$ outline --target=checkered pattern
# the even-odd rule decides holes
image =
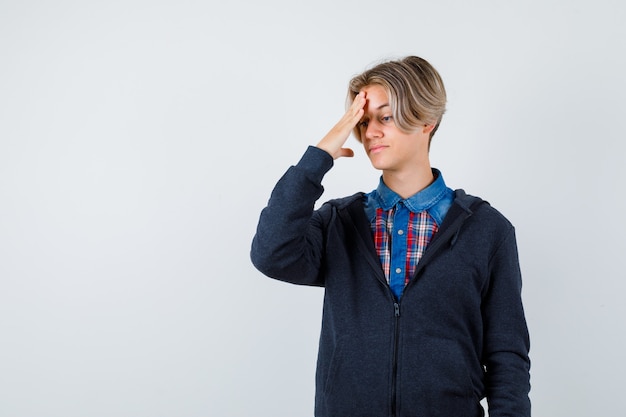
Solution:
[[[390,279],[391,247],[393,243],[393,239],[403,238],[407,238],[407,243],[405,275],[405,285],[407,284],[415,272],[417,265],[433,236],[437,232],[438,227],[435,221],[426,210],[419,213],[410,212],[408,225],[398,225],[408,231],[406,235],[392,237],[392,232],[394,228],[393,220],[396,207],[394,207],[387,211],[380,208],[376,208],[376,217],[372,223],[372,227],[375,247],[381,262],[381,265],[388,283]]]
[[[381,264],[383,270],[388,283],[390,278],[389,274],[391,257],[390,235],[389,231],[393,230],[393,215],[395,211],[395,207],[388,211],[384,211],[381,207],[376,209],[376,216],[372,225],[374,237],[374,242]]]

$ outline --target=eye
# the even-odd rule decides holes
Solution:
[[[384,122],[388,122],[392,121],[393,117],[391,116],[385,116],[380,119]]]
[[[362,121],[358,123],[358,127],[361,128],[366,128],[368,125],[368,121],[366,120],[362,120]]]

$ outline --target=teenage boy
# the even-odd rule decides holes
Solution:
[[[297,284],[323,286],[325,293],[316,378],[315,417],[381,417],[386,416],[467,417],[484,416],[480,400],[487,397],[490,417],[530,417],[529,385],[529,338],[521,300],[521,280],[514,229],[507,219],[483,200],[447,187],[441,173],[429,165],[429,145],[445,111],[446,95],[440,75],[426,60],[414,56],[382,63],[353,78],[349,86],[350,108],[316,147],[309,147],[297,165],[291,167],[275,186],[267,207],[262,212],[250,254],[255,267],[270,277]],[[337,158],[354,156],[344,145],[352,130],[375,168],[383,172],[376,190],[326,202],[318,211],[313,205],[322,194],[321,180]]]

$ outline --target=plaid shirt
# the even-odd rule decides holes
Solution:
[[[438,229],[438,225],[427,211],[416,213],[409,211],[402,203],[398,204],[386,212],[381,207],[376,210],[375,220],[372,224],[375,245],[387,281],[395,295],[399,299],[404,288],[414,273],[418,262],[434,234]]]
[[[375,247],[380,259],[382,269],[394,295],[399,300],[405,287],[415,272],[417,264],[432,238],[437,231],[454,198],[454,192],[446,186],[439,171],[433,170],[436,180],[425,189],[404,200],[385,185],[381,178],[379,186],[376,190],[366,196],[365,210],[370,220]]]

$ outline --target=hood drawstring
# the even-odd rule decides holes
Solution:
[[[455,244],[458,238],[461,227],[459,227],[455,233],[450,243],[450,247],[452,248]]]

